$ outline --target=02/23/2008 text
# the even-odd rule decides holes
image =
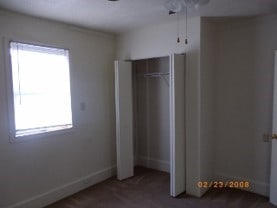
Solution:
[[[243,189],[248,188],[250,187],[250,183],[247,181],[209,181],[199,181],[197,184],[198,187],[201,188],[245,188]]]

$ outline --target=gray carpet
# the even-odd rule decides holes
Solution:
[[[255,194],[235,189],[215,189],[209,190],[201,199],[183,194],[176,198],[169,197],[169,174],[154,170],[139,167],[135,169],[135,176],[129,179],[122,181],[117,181],[116,178],[112,178],[73,195],[47,207],[48,208],[203,208],[251,208],[277,208],[268,202],[268,198]]]

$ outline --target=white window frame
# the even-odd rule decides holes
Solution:
[[[35,139],[44,138],[60,135],[71,134],[73,133],[75,128],[74,121],[72,95],[71,85],[72,85],[71,73],[70,52],[68,56],[69,60],[70,85],[71,102],[72,120],[72,127],[70,128],[61,129],[33,134],[16,137],[15,119],[14,100],[13,91],[12,68],[10,52],[10,44],[11,42],[15,42],[32,45],[44,47],[54,48],[67,50],[70,51],[69,49],[55,45],[55,46],[47,44],[43,44],[36,42],[16,39],[6,38],[4,36],[3,40],[4,50],[4,54],[5,58],[4,59],[4,63],[6,76],[6,85],[5,83],[7,95],[6,93],[8,112],[8,121],[9,135],[9,139],[11,143],[18,142],[27,141],[31,139]]]

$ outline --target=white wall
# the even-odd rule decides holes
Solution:
[[[215,79],[216,57],[216,46],[217,34],[216,27],[214,23],[210,22],[208,18],[201,18],[201,35],[200,70],[200,92],[201,96],[200,105],[200,130],[201,128],[200,135],[200,178],[202,182],[205,181],[209,182],[214,180],[215,152]],[[202,187],[201,194],[208,190]]]
[[[111,35],[99,33],[66,25],[0,11],[0,33],[1,41],[4,37],[27,42],[33,42],[70,49],[73,120],[75,128],[73,134],[62,135],[10,144],[8,134],[9,129],[8,124],[5,71],[3,48],[3,41],[0,42],[0,156],[0,207],[40,207],[48,203],[65,196],[106,178],[114,174],[115,156],[115,126],[114,103],[114,89],[113,62],[115,58],[115,38]],[[80,111],[80,102],[86,102],[86,111]]]
[[[262,139],[262,134],[271,132],[272,102],[274,54],[274,50],[277,50],[277,15],[271,15],[262,17],[243,19],[230,20],[226,22],[217,23],[218,38],[216,80],[216,165],[215,172],[218,178],[222,178],[228,180],[246,180],[250,182],[251,188],[250,190],[264,195],[268,195],[268,191],[270,164],[270,143],[264,143]]]
[[[264,17],[232,20],[214,24],[192,17],[188,22],[189,45],[184,45],[184,20],[181,20],[181,43],[176,44],[176,22],[156,25],[131,31],[120,35],[117,41],[117,58],[122,59],[137,59],[169,55],[171,53],[187,53],[186,86],[187,137],[186,170],[187,193],[198,196],[204,193],[196,185],[198,181],[213,178],[213,169],[217,179],[241,179],[251,181],[252,191],[266,195],[268,194],[270,150],[270,144],[262,142],[262,134],[271,132],[273,73],[273,63],[274,51],[277,47],[277,16],[273,15]],[[6,87],[3,42],[0,43],[0,196],[0,208],[16,204],[23,207],[39,207],[112,175],[115,162],[115,135],[113,63],[116,45],[113,36],[66,25],[0,11],[0,36],[17,40],[35,42],[55,46],[69,48],[71,57],[71,73],[73,116],[75,127],[75,133],[17,143],[9,143],[8,133]],[[86,102],[86,111],[80,111],[80,102]],[[213,134],[215,135],[215,155],[212,154]],[[216,58],[216,71],[214,72],[214,59]],[[214,42],[216,42],[216,50],[214,53]],[[215,167],[212,165],[215,156]],[[214,125],[208,122],[214,120]]]
[[[180,24],[181,43],[176,43],[177,37],[177,25],[176,21],[174,22],[156,25],[149,27],[141,28],[122,34],[118,37],[117,54],[117,59],[139,59],[152,57],[165,56],[174,53],[186,53],[186,95],[187,99],[186,112],[187,112],[186,119],[187,124],[186,127],[186,141],[187,145],[186,160],[186,179],[187,193],[198,196],[200,196],[200,189],[197,188],[197,183],[200,179],[200,159],[199,161],[200,154],[199,150],[200,140],[200,80],[200,18],[190,18],[188,21],[188,37],[189,44],[185,46],[184,39],[185,30],[184,29],[185,21],[181,19]]]
[[[189,19],[189,45],[176,44],[176,22],[138,29],[118,36],[118,48],[117,55],[119,59],[137,59],[147,57],[163,56],[172,53],[187,52],[187,70],[186,89],[187,104],[186,108],[187,116],[187,146],[186,171],[187,193],[197,196],[204,194],[205,189],[198,189],[196,185],[198,181],[225,180],[244,180],[249,181],[251,186],[248,190],[268,196],[270,149],[270,143],[263,143],[262,134],[271,132],[272,99],[274,52],[277,48],[277,30],[275,26],[277,22],[276,15],[260,17],[219,19],[195,18]],[[182,20],[180,25],[185,24]]]

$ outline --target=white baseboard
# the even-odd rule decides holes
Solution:
[[[116,166],[112,166],[112,167],[107,168],[91,174],[61,186],[39,195],[30,198],[12,205],[11,205],[6,208],[40,208],[48,205],[57,201],[73,194],[77,192],[93,185],[109,178],[115,175],[116,171]]]
[[[269,184],[267,183],[262,182],[253,180],[247,178],[243,178],[234,176],[232,176],[222,173],[216,173],[216,180],[214,181],[245,181],[249,182],[250,186],[249,188],[242,189],[244,190],[259,194],[265,196],[269,197]]]
[[[167,161],[154,159],[140,156],[137,161],[137,165],[139,165],[154,169],[166,172],[170,172],[170,163]]]

